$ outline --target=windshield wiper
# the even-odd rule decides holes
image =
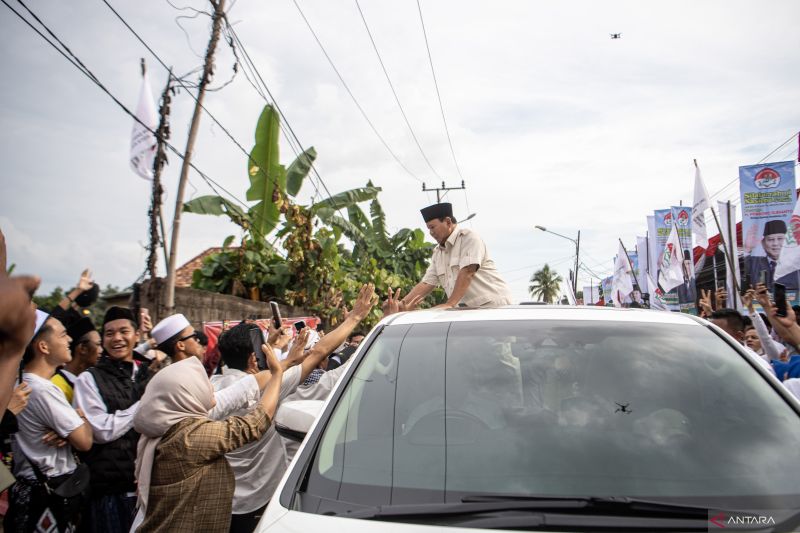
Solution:
[[[463,497],[460,502],[386,505],[382,505],[346,511],[337,515],[353,518],[370,519],[387,519],[418,518],[426,516],[443,516],[470,515],[500,511],[519,510],[546,511],[570,514],[574,513],[589,514],[611,514],[619,516],[645,516],[663,518],[699,519],[707,520],[709,508],[621,497],[569,497],[523,496],[487,494],[470,494]]]

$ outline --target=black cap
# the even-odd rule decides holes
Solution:
[[[440,219],[446,217],[453,218],[452,205],[451,203],[439,203],[424,208],[420,210],[424,220],[426,223],[434,219]]]
[[[130,309],[118,306],[113,306],[108,308],[105,314],[103,321],[103,328],[108,322],[116,320],[125,319],[130,320],[138,328],[138,322]]]
[[[771,220],[765,224],[763,232],[763,236],[775,234],[785,234],[787,230],[786,224],[783,220],[778,219],[774,220]]]
[[[67,333],[72,339],[70,346],[72,352],[73,351],[82,337],[92,331],[97,331],[92,321],[87,317],[83,317],[78,320],[67,327]]]

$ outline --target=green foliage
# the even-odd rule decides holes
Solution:
[[[256,142],[248,161],[249,188],[245,197],[254,204],[246,211],[219,197],[204,196],[183,204],[186,212],[227,217],[245,231],[239,247],[230,247],[235,236],[226,237],[222,252],[206,257],[201,268],[194,272],[192,286],[199,289],[266,300],[276,298],[318,314],[328,324],[333,326],[344,317],[345,306],[352,305],[362,284],[372,282],[381,298],[391,289],[402,288],[404,295],[421,279],[427,267],[432,245],[426,243],[422,230],[403,228],[393,235],[388,234],[385,214],[378,198],[381,189],[369,181],[365,187],[344,191],[309,206],[299,205],[294,201],[317,156],[313,147],[306,150],[286,169],[279,161],[278,136],[280,125],[277,111],[266,105],[258,121],[255,134]],[[286,251],[286,259],[281,258],[265,239],[271,232]],[[377,307],[363,325],[370,326],[381,317]],[[434,305],[445,301],[444,292],[434,291]],[[369,201],[369,216],[359,205]],[[342,241],[343,237],[352,243],[351,249]]]
[[[532,297],[538,298],[547,303],[554,303],[560,291],[560,285],[563,280],[561,276],[554,271],[550,269],[549,265],[545,264],[543,268],[535,272],[530,279],[531,284],[529,287],[529,291]]]

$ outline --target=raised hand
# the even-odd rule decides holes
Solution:
[[[757,246],[759,242],[758,229],[758,225],[751,225],[744,239],[743,250],[745,255],[749,255],[752,250]]]
[[[723,288],[719,289],[715,292],[716,309],[721,309],[727,307],[727,291]]]
[[[94,284],[92,277],[91,272],[87,267],[81,274],[81,276],[78,282],[77,287],[81,292],[87,291],[92,288],[93,282]]]
[[[748,310],[753,311],[753,301],[755,297],[755,289],[750,288],[742,295],[741,299],[743,304]]]
[[[713,312],[712,299],[711,295],[712,291],[710,290],[701,289],[701,297],[698,302],[702,312],[703,316],[710,316]]]
[[[270,372],[274,376],[283,372],[283,368],[277,356],[272,348],[267,344],[262,344],[261,348],[264,355]]]
[[[374,284],[368,283],[361,287],[358,297],[355,302],[352,309],[348,315],[348,318],[353,318],[360,322],[362,320],[367,316],[375,304]]]
[[[755,298],[765,311],[766,312],[773,307],[767,288],[764,284],[759,283],[756,287],[755,292]]]

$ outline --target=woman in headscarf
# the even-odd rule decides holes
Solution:
[[[278,403],[282,372],[278,359],[269,347],[262,346],[272,373],[259,403],[253,412],[245,416],[233,416],[223,421],[211,421],[207,414],[215,406],[214,390],[199,359],[191,357],[167,367],[153,377],[141,400],[141,405],[134,419],[134,427],[141,435],[137,451],[136,469],[139,513],[131,531],[139,532],[163,531],[167,532],[227,532],[230,526],[234,476],[224,454],[260,438],[269,427]]]

